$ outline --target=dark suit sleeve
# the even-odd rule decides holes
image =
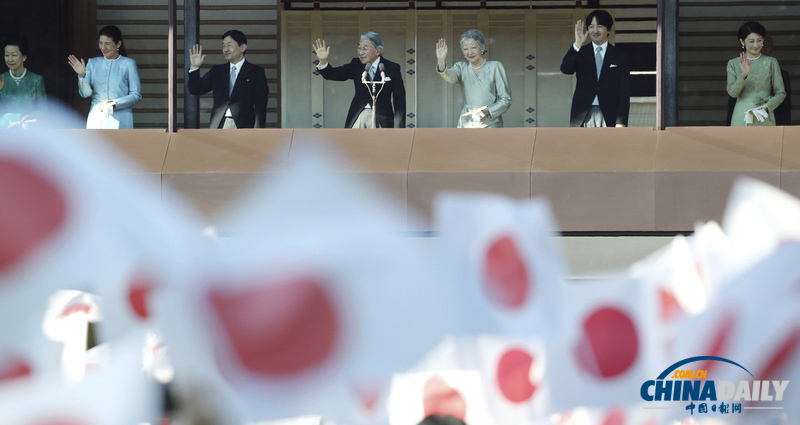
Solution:
[[[269,89],[265,74],[265,70],[259,67],[255,73],[255,97],[254,101],[255,117],[255,123],[254,128],[266,128],[266,116],[268,101]]]
[[[357,59],[353,59],[351,63],[343,65],[339,67],[333,67],[329,62],[327,67],[318,70],[320,74],[327,80],[341,81],[345,81],[353,78],[353,73],[352,68],[355,62],[361,63]]]
[[[406,124],[406,97],[404,84],[402,76],[402,69],[398,67],[396,79],[394,86],[392,95],[394,110],[394,128],[405,128]]]
[[[188,73],[189,80],[188,81],[188,89],[191,94],[197,96],[205,94],[212,90],[213,86],[212,84],[214,67],[201,77],[199,77],[200,73],[200,69]]]
[[[578,64],[579,52],[575,50],[573,46],[570,46],[569,49],[562,60],[562,65],[561,63],[560,69],[562,73],[570,75],[575,73],[578,68]]]
[[[619,60],[619,71],[620,75],[619,88],[619,95],[617,111],[616,124],[622,124],[628,127],[628,122],[630,106],[630,93],[631,89],[630,78],[630,68],[627,56],[625,53],[617,49]]]

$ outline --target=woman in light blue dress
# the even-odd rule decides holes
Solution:
[[[103,56],[91,58],[87,64],[73,55],[68,56],[69,63],[79,78],[79,92],[82,97],[92,96],[91,109],[103,112],[111,108],[113,118],[119,121],[119,129],[133,129],[133,116],[131,108],[141,99],[141,86],[137,68],[136,61],[127,57],[123,43],[121,31],[115,26],[107,26],[99,31],[99,48]]]
[[[448,50],[445,39],[440,39],[436,44],[437,71],[442,78],[449,83],[462,85],[464,96],[464,103],[458,121],[458,128],[490,127],[495,128],[503,127],[502,115],[511,105],[511,96],[507,77],[503,65],[498,61],[488,61],[484,56],[487,52],[485,35],[478,30],[470,29],[462,34],[460,41],[461,50],[466,60],[457,62],[450,68],[446,68],[446,58]]]
[[[0,75],[0,129],[19,127],[25,128],[34,123],[40,118],[40,114],[46,110],[47,102],[45,91],[44,79],[39,75],[28,70],[24,65],[28,55],[28,45],[25,36],[18,35],[7,38],[3,46],[5,64],[10,70]]]

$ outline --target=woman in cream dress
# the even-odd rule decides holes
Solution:
[[[786,96],[784,85],[778,62],[775,58],[760,54],[767,31],[760,23],[751,21],[742,25],[739,30],[738,37],[743,50],[739,57],[729,60],[727,67],[727,91],[730,96],[737,99],[732,116],[730,126],[758,125],[765,126],[775,126],[775,120],[773,110],[780,105]],[[749,112],[756,108],[756,113]]]
[[[511,106],[511,97],[506,73],[502,64],[497,61],[489,61],[485,58],[486,48],[486,38],[480,31],[473,29],[467,31],[461,36],[460,45],[466,61],[457,62],[451,68],[447,69],[445,60],[447,55],[448,48],[444,38],[440,39],[436,44],[437,66],[437,71],[444,80],[451,84],[461,84],[464,95],[464,104],[460,114],[457,127],[503,127],[502,114]]]

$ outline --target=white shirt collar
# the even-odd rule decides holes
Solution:
[[[376,60],[372,63],[372,67],[371,68],[372,70],[377,72],[377,69],[380,62],[381,56],[378,56]]]
[[[244,58],[235,64],[229,62],[230,66],[230,69],[236,68],[237,73],[240,71],[242,66],[246,59]]]
[[[594,52],[595,51],[597,50],[597,46],[601,48],[601,52],[603,55],[606,51],[608,44],[608,40],[601,45],[599,45],[599,46],[593,42],[592,43]]]

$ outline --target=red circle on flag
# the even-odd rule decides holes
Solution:
[[[2,382],[30,376],[32,372],[30,364],[21,358],[13,355],[7,355],[2,361],[0,365],[0,382]]]
[[[0,198],[4,202],[0,202],[0,274],[21,261],[62,226],[66,215],[66,204],[65,197],[53,182],[26,164],[7,158],[0,158]]]
[[[433,376],[425,382],[423,390],[423,404],[424,416],[427,417],[434,414],[439,415],[450,415],[458,418],[464,421],[466,417],[466,403],[462,395],[455,389],[450,386],[439,376]]]
[[[639,346],[638,333],[635,324],[628,314],[614,307],[600,307],[588,316],[583,323],[584,333],[575,350],[578,364],[586,371],[596,376],[604,378],[613,378],[627,371],[637,359]]]
[[[626,425],[626,416],[625,411],[621,408],[617,407],[608,412],[603,420],[602,425]]]
[[[524,304],[528,297],[532,295],[532,283],[529,279],[529,273],[515,241],[508,235],[502,235],[489,246],[486,256],[484,275],[484,282],[490,299],[502,306],[512,308],[518,308]]]
[[[324,284],[314,279],[303,279],[277,284],[255,286],[237,290],[225,289],[222,285],[211,290],[207,295],[212,309],[225,333],[233,352],[246,373],[270,376],[286,376],[303,372],[320,365],[332,356],[338,341],[339,331],[339,318],[333,301]]]
[[[662,322],[669,323],[684,315],[684,311],[677,299],[672,291],[662,287],[658,289],[658,292],[660,304],[660,315]]]
[[[534,358],[528,353],[520,349],[511,349],[502,354],[498,362],[497,369],[497,382],[501,392],[505,398],[514,403],[521,403],[529,400],[533,395],[538,387],[530,382],[530,373]]]
[[[63,319],[68,317],[73,314],[80,313],[86,314],[88,315],[91,311],[92,307],[88,304],[84,303],[79,303],[75,304],[72,304],[68,306],[63,310],[59,316],[59,319]]]
[[[141,277],[135,277],[130,283],[128,289],[128,298],[130,307],[136,316],[141,319],[148,319],[150,314],[148,302],[151,291],[156,288],[156,285],[150,281]]]

